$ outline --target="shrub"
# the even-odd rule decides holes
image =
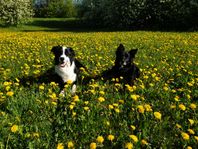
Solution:
[[[0,18],[3,22],[4,24],[10,26],[8,25],[13,25],[17,26],[17,25],[25,23],[29,21],[29,20],[33,15],[33,11],[31,6],[32,6],[31,0],[1,0],[0,3]]]
[[[198,13],[198,2],[195,2],[195,0],[177,0],[179,1],[171,0],[151,0],[153,1],[147,0],[107,0],[109,1],[101,0],[83,0],[81,5],[82,13],[82,17],[83,17],[96,25],[115,27],[124,28],[130,28],[154,27],[160,29],[164,28],[169,29],[167,28],[179,29],[177,28],[183,29],[190,28],[198,26],[198,22],[196,18],[196,14]]]
[[[37,6],[39,5],[35,5],[35,9],[34,7],[36,13],[35,14],[36,17],[48,17],[52,18],[55,17],[62,18],[66,18],[75,17],[77,13],[76,8],[72,1],[73,0],[52,0],[47,3],[48,4]]]

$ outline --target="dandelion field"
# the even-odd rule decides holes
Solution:
[[[92,32],[88,33],[66,32],[2,32],[0,35],[0,148],[56,148],[60,149],[65,148],[109,148],[177,148],[196,148],[198,144],[198,115],[197,111],[198,97],[198,33],[183,33],[153,32],[138,31],[134,32]],[[139,79],[135,81],[134,86],[126,85],[126,91],[119,91],[125,86],[116,79],[111,80],[114,83],[93,80],[87,85],[78,84],[76,96],[71,96],[68,92],[66,97],[59,96],[59,88],[54,82],[44,83],[32,82],[26,81],[26,85],[22,84],[20,78],[32,76],[35,78],[41,75],[53,66],[53,56],[50,52],[52,46],[60,44],[72,47],[75,51],[78,59],[88,68],[88,72],[82,71],[82,77],[99,74],[103,71],[113,66],[115,57],[115,49],[122,42],[126,49],[137,48],[139,49],[135,59],[135,62],[141,70],[141,75]],[[69,88],[68,84],[65,88]]]

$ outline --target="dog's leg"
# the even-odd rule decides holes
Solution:
[[[72,97],[74,95],[75,95],[77,87],[76,84],[73,84],[71,90]]]

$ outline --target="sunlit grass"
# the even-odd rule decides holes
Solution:
[[[156,148],[185,148],[189,147],[196,148],[198,142],[197,111],[198,88],[197,84],[198,80],[197,58],[198,54],[198,33],[180,33],[140,32],[101,32],[83,33],[61,32],[57,33],[51,32],[1,32],[0,37],[0,135],[0,148],[91,148]],[[73,97],[69,94],[69,89],[66,97],[59,96],[59,88],[54,82],[39,84],[35,82],[29,86],[23,85],[19,78],[31,76],[35,77],[41,75],[50,68],[53,67],[53,54],[50,53],[52,46],[60,44],[73,47],[76,52],[78,59],[88,68],[89,72],[83,72],[82,76],[96,75],[110,67],[114,64],[115,54],[115,50],[120,43],[124,44],[126,49],[137,48],[139,49],[135,59],[135,62],[141,70],[141,77],[135,82],[134,86],[127,85],[125,91],[120,92],[124,85],[115,79],[113,84],[101,80],[97,81],[92,80],[87,86],[78,85],[77,95]]]

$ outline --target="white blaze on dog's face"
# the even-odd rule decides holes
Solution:
[[[62,47],[62,53],[59,58],[59,66],[62,67],[69,67],[71,64],[69,56],[66,55],[66,53],[67,47]]]
[[[71,66],[74,59],[75,54],[72,48],[68,47],[60,46],[57,46],[53,47],[51,51],[54,53],[55,57],[55,65],[56,65],[62,68],[66,67],[70,67]]]

